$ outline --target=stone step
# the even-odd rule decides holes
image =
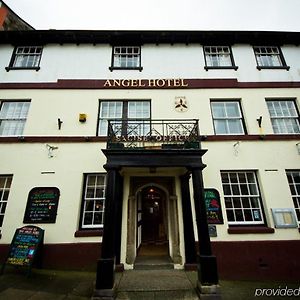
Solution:
[[[174,269],[174,265],[171,263],[165,263],[155,264],[145,263],[147,264],[141,263],[136,263],[134,266],[134,270],[169,270]]]
[[[192,290],[177,290],[173,291],[151,291],[147,292],[147,291],[140,292],[140,291],[123,292],[119,292],[118,291],[116,300],[134,300],[149,299],[162,300],[166,300],[170,299],[175,300],[183,299],[190,300],[199,300],[199,299],[196,292]]]

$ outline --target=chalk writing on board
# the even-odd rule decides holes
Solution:
[[[37,187],[32,189],[29,193],[23,223],[55,223],[56,219],[58,204],[60,193],[58,188],[54,187]]]
[[[206,208],[207,216],[207,220],[208,224],[223,224],[223,217],[221,207],[219,192],[215,189],[204,189],[204,193]]]
[[[26,226],[17,229],[12,240],[8,256],[6,263],[8,264],[20,266],[31,266],[38,250],[41,245],[43,241],[44,232],[41,228],[34,226]]]

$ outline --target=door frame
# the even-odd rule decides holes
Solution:
[[[137,236],[138,232],[137,225],[138,221],[137,218],[138,198],[143,189],[151,186],[156,187],[163,191],[165,193],[167,224],[167,233],[169,244],[169,253],[171,258],[175,264],[182,264],[182,255],[180,252],[180,246],[179,223],[178,212],[177,197],[175,194],[175,176],[161,177],[160,176],[154,177],[149,176],[137,177],[132,176],[130,182],[130,191],[128,199],[128,207],[127,230],[126,264],[133,265],[137,254]]]

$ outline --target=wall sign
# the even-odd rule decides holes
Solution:
[[[16,229],[13,239],[11,243],[8,256],[6,261],[3,265],[1,270],[1,274],[3,273],[5,265],[7,264],[24,267],[28,267],[30,269],[34,261],[36,261],[37,256],[40,254],[42,243],[43,245],[44,230],[38,227],[34,226],[24,226],[24,227]]]
[[[34,187],[29,193],[25,212],[24,216],[23,223],[55,223],[56,219],[58,204],[60,193],[59,189],[55,187]]]
[[[222,224],[224,223],[223,218],[221,207],[220,198],[219,192],[215,189],[204,189],[204,195],[205,199],[207,216],[207,220],[208,224]]]
[[[106,88],[185,88],[189,86],[185,79],[179,79],[175,78],[173,79],[108,79],[104,82],[103,87]]]

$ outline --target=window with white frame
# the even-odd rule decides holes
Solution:
[[[237,68],[234,63],[233,55],[232,54],[231,47],[227,46],[204,46],[204,54],[206,66],[205,67],[206,70],[212,68],[232,68],[237,69]]]
[[[245,132],[243,121],[243,117],[242,115],[239,101],[222,101],[218,100],[216,101],[211,101],[211,106],[213,121],[215,132],[215,134],[244,134]]]
[[[22,135],[27,117],[30,104],[30,101],[4,101],[1,103],[0,116],[0,136],[17,136]]]
[[[299,223],[300,221],[300,170],[289,170],[291,171],[286,171],[287,176],[291,194],[295,209],[298,221]]]
[[[254,47],[253,47],[257,63],[257,67],[258,69],[269,68],[284,68],[289,69],[289,67],[287,66],[282,53],[280,47],[276,46],[256,46]]]
[[[266,101],[269,112],[274,133],[277,134],[299,134],[300,132],[299,115],[294,100],[288,100],[283,99],[281,100],[275,99],[277,100],[268,100]]]
[[[10,175],[0,175],[0,233],[2,227],[5,213],[7,205],[10,189],[12,180],[12,176]]]
[[[112,65],[110,68],[111,70],[116,69],[137,69],[142,70],[141,63],[141,47],[139,46],[114,46],[113,49],[112,61]]]
[[[99,124],[98,131],[98,135],[103,136],[107,136],[108,127],[108,120],[113,120],[120,121],[120,126],[124,127],[124,131],[126,126],[128,131],[128,124],[134,124],[134,119],[145,120],[150,120],[150,101],[146,100],[136,101],[128,100],[118,101],[100,101]],[[128,135],[144,135],[148,128],[146,124],[145,126],[135,126],[143,132],[134,133],[130,131],[128,132]]]
[[[82,210],[81,221],[81,228],[83,229],[102,228],[104,220],[105,198],[106,178],[106,174],[86,174],[85,179],[83,198]]]
[[[263,215],[263,210],[261,202],[261,198],[257,181],[256,175],[254,171],[221,171],[221,176],[224,195],[226,211],[229,226],[230,225],[247,225],[264,224]]]
[[[14,49],[14,52],[11,59],[9,67],[6,69],[33,69],[38,70],[39,68],[42,53],[43,47],[41,46],[19,46]]]

